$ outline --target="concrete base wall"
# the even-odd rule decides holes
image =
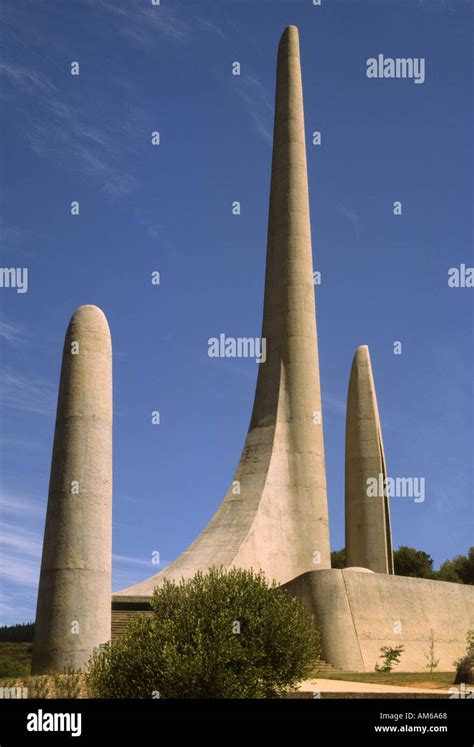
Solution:
[[[322,658],[342,670],[358,672],[372,671],[379,660],[381,646],[405,646],[396,671],[426,671],[427,660],[425,656],[429,649],[430,628],[434,632],[435,657],[441,659],[436,671],[449,671],[454,669],[454,662],[466,652],[466,632],[474,627],[474,587],[459,584],[352,570],[328,569],[308,572],[283,585],[291,594],[300,598],[315,616],[316,624],[322,635],[323,652]]]

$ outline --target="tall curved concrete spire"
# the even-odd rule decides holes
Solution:
[[[370,356],[368,347],[364,345],[357,349],[352,364],[348,393],[346,424],[345,487],[346,567],[363,567],[379,573],[394,574],[389,502],[388,497],[381,495],[368,495],[368,480],[375,480],[378,486],[384,486],[387,475],[381,428]]]
[[[309,570],[330,567],[330,556],[325,467],[315,309],[302,90],[298,30],[290,25],[281,36],[278,53],[273,150],[262,336],[266,339],[267,360],[260,364],[253,411],[247,437],[233,483],[212,520],[192,544],[164,570],[141,583],[117,593],[113,596],[148,596],[165,578],[177,580],[213,566],[262,569],[268,577],[283,583]]]
[[[87,305],[76,310],[69,324],[64,345],[56,420],[35,627],[32,668],[33,673],[62,672],[69,668],[79,669],[85,664],[94,648],[110,639],[111,611],[110,607],[112,535],[112,361],[110,332],[106,318],[98,307]]]

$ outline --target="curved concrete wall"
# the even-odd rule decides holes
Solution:
[[[375,573],[346,570],[327,569],[308,572],[282,586],[292,594],[302,599],[313,614],[322,637],[324,659],[340,669],[348,671],[374,671],[382,646],[405,646],[397,671],[426,671],[427,660],[425,656],[428,650],[431,628],[434,635],[435,657],[440,659],[437,671],[454,670],[453,662],[465,653],[467,629],[474,628],[474,587],[445,582]]]

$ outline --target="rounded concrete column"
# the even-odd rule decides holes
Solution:
[[[58,672],[82,668],[94,648],[110,639],[111,615],[112,455],[112,358],[110,333],[106,317],[98,307],[87,305],[76,310],[70,322],[65,338],[57,410],[35,627],[32,673]]]
[[[374,480],[377,486],[384,485],[387,475],[382,433],[370,356],[368,347],[364,345],[357,348],[352,365],[348,393],[346,424],[345,491],[346,565],[352,567],[363,567],[378,573],[394,574],[389,502],[388,497],[383,494],[369,495],[368,487]]]

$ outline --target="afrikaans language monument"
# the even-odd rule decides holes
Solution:
[[[384,493],[368,498],[367,480],[387,477],[380,420],[368,346],[357,348],[352,367],[347,402],[345,481],[346,548],[348,569],[331,569],[327,497],[303,109],[298,29],[290,25],[281,36],[278,54],[262,338],[266,339],[267,359],[260,364],[250,425],[235,477],[216,514],[192,544],[165,569],[138,584],[114,593],[111,601],[112,477],[112,359],[110,335],[105,315],[95,306],[80,306],[71,319],[64,346],[37,607],[33,653],[33,673],[56,672],[83,667],[94,648],[109,640],[132,614],[148,609],[153,589],[166,579],[178,581],[215,566],[261,570],[309,606],[321,633],[324,659],[338,668],[351,671],[373,671],[382,645],[404,645],[404,669],[417,672],[425,668],[424,648],[431,629],[436,639],[441,668],[449,669],[464,650],[466,631],[474,626],[474,588],[459,584],[394,575],[389,500]]]

